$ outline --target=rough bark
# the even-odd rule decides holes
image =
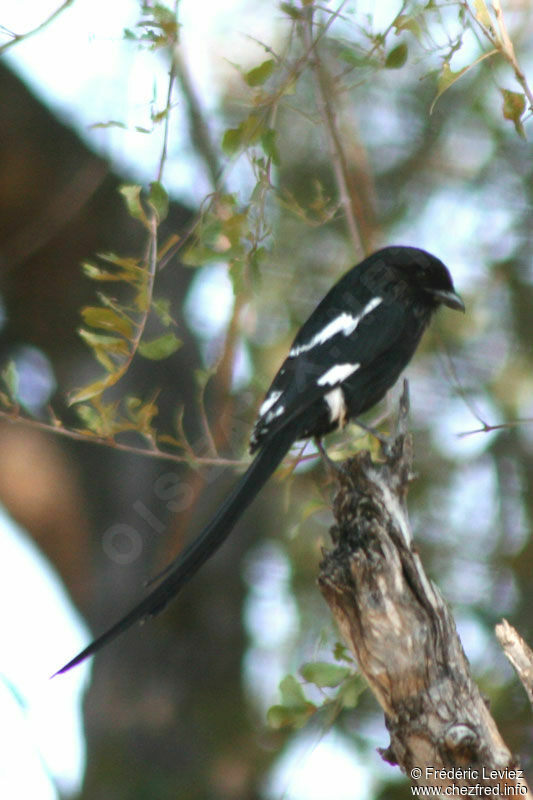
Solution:
[[[344,463],[338,477],[338,489],[334,502],[336,525],[331,531],[335,548],[326,554],[320,568],[319,585],[345,639],[382,708],[390,735],[390,746],[380,754],[388,762],[399,765],[414,784],[438,786],[449,795],[453,787],[476,787],[478,795],[500,792],[503,796],[531,796],[517,761],[506,746],[473,679],[450,610],[437,587],[427,576],[413,542],[406,506],[408,485],[412,478],[412,438],[407,432],[408,395],[405,383],[396,434],[388,445],[382,446],[383,461],[376,463],[365,450]]]

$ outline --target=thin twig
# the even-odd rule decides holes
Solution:
[[[171,106],[173,85],[176,77],[176,57],[174,53],[172,58],[169,73],[169,82],[168,82],[165,119],[163,134],[163,141],[160,158],[157,176],[157,181],[161,183],[167,157]]]
[[[327,135],[334,173],[341,203],[346,217],[346,222],[356,257],[360,258],[364,255],[364,251],[355,212],[354,205],[349,186],[350,181],[348,162],[338,128],[335,111],[330,99],[331,91],[331,81],[318,52],[318,40],[313,40],[313,7],[308,7],[307,12],[307,19],[303,26],[303,32],[305,44],[311,56],[311,64],[314,77],[317,102]],[[344,0],[328,22],[331,23],[340,13],[347,0]]]
[[[74,0],[64,0],[66,1],[47,18],[35,28],[23,34],[19,34],[11,33],[12,39],[4,44],[0,46],[0,56],[4,54],[7,50],[34,35],[40,32],[59,16],[63,11],[74,3]]]
[[[207,123],[197,96],[186,65],[177,47],[173,61],[176,76],[187,108],[190,132],[190,139],[205,163],[211,182],[212,188],[220,190],[223,178],[222,173],[223,171],[220,164],[218,154],[212,143]]]
[[[478,433],[487,433],[492,431],[508,429],[524,424],[533,423],[533,418],[525,418],[523,419],[515,420],[504,423],[493,425],[487,423],[483,423],[483,426],[477,429],[461,432],[457,435],[460,439]]]
[[[486,430],[487,424],[468,395],[460,380],[453,360],[446,346],[445,341],[437,329],[435,336],[440,346],[440,354],[443,358],[444,366],[447,370],[451,379],[450,382],[470,413],[480,424]]]

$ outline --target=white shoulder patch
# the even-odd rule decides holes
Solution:
[[[330,385],[332,386],[342,382],[352,374],[360,367],[360,363],[353,364],[347,363],[342,364],[337,364],[329,369],[318,379],[317,383],[321,386]]]
[[[341,333],[345,336],[350,335],[357,327],[362,319],[374,310],[382,301],[382,297],[375,297],[370,300],[359,314],[355,316],[347,312],[343,312],[333,319],[323,328],[319,331],[306,343],[293,347],[289,353],[289,357],[294,357],[311,349],[316,346],[324,343],[337,334]]]

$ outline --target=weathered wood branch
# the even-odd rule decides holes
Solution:
[[[518,763],[505,744],[474,681],[450,611],[437,586],[427,577],[413,542],[406,506],[408,484],[413,478],[412,468],[413,456],[411,436],[407,432],[408,394],[405,382],[397,428],[391,444],[383,448],[383,461],[376,464],[365,450],[344,462],[334,503],[335,527],[331,530],[334,548],[325,555],[319,573],[319,585],[343,636],[383,710],[391,745],[380,753],[385,760],[400,767],[415,784],[445,787],[498,786],[501,795],[531,797]]]
[[[495,628],[496,635],[503,649],[506,656],[515,669],[519,678],[523,685],[531,704],[533,705],[533,651],[515,629],[504,619]]]

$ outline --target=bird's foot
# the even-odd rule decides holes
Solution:
[[[338,480],[340,476],[344,476],[347,474],[345,468],[340,464],[331,459],[323,445],[321,439],[317,437],[314,441],[319,452],[327,472],[331,476]]]
[[[384,455],[386,456],[390,455],[392,446],[394,442],[394,436],[386,436],[382,434],[374,428],[362,422],[358,419],[354,419],[353,422],[359,427],[364,430],[378,440]]]

